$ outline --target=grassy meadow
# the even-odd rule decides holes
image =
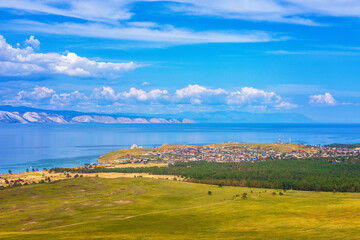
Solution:
[[[132,178],[117,178],[111,179],[96,177],[86,177],[49,183],[5,189],[0,191],[0,239],[162,239],[356,239],[360,234],[360,193],[342,193],[287,191],[280,195],[280,190],[208,185],[156,179]],[[242,198],[243,193],[247,193],[247,199]]]

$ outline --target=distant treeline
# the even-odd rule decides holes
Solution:
[[[232,162],[222,163],[202,161],[190,162],[180,162],[171,164],[167,167],[111,168],[104,168],[82,169],[76,170],[60,168],[55,168],[51,171],[60,172],[95,173],[104,172],[135,173],[147,173],[155,175],[174,175],[183,177],[186,181],[200,183],[213,184],[221,186],[237,186],[280,189],[288,189],[312,191],[360,192],[360,161],[358,157],[351,157],[347,159],[337,159],[332,158],[333,162],[328,159],[319,158],[280,160],[273,160],[253,162]],[[341,162],[335,162],[337,160]]]
[[[336,148],[358,148],[360,147],[360,143],[356,144],[340,144],[334,143],[336,144],[331,144],[325,145],[325,147]]]

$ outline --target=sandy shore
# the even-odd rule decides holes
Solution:
[[[20,179],[24,181],[20,184],[29,183],[27,184],[37,183],[50,177],[51,181],[61,180],[66,179],[70,179],[63,173],[51,173],[47,171],[40,171],[36,172],[26,172],[10,174],[1,174],[0,185],[5,187],[9,184],[4,183],[6,178],[9,182],[18,180]],[[180,177],[176,176],[166,175],[150,175],[147,173],[78,173],[79,177],[81,175],[84,177],[90,177],[113,178],[130,178],[139,177],[161,179],[172,179],[175,177],[180,180]],[[168,164],[159,163],[161,164],[129,164],[117,165],[113,168],[139,167],[166,166]],[[77,173],[69,173],[72,179]]]

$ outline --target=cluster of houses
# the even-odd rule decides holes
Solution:
[[[140,155],[135,156],[128,154],[119,159],[115,160],[112,164],[142,163],[146,163],[154,161],[168,163],[173,163],[177,161],[200,161],[202,160],[216,162],[227,162],[250,161],[261,161],[271,159],[305,158],[314,157],[336,157],[355,156],[360,154],[359,149],[332,148],[315,146],[304,146],[303,150],[299,150],[288,152],[277,152],[272,149],[265,150],[260,148],[252,148],[244,146],[242,147],[209,147],[187,148],[178,148],[167,150],[161,150],[155,149]]]

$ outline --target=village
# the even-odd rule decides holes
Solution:
[[[148,163],[153,162],[173,163],[180,161],[186,162],[189,161],[199,161],[222,162],[239,162],[244,161],[248,162],[255,161],[263,161],[276,159],[307,158],[313,157],[334,158],[354,156],[360,155],[360,149],[356,148],[352,149],[344,148],[337,148],[323,147],[312,145],[303,145],[304,149],[293,150],[288,152],[278,152],[272,149],[267,149],[267,150],[257,147],[258,148],[243,146],[239,147],[233,146],[223,147],[219,146],[213,147],[193,147],[185,148],[181,147],[165,150],[156,149],[147,151],[141,155],[133,155],[129,153],[108,163],[115,164]],[[338,160],[329,160],[333,162],[338,162]]]

